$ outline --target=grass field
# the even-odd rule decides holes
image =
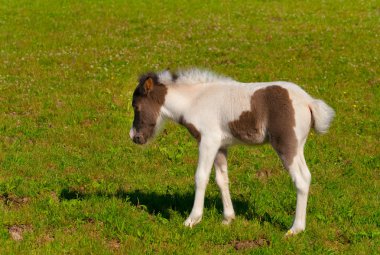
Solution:
[[[0,0],[0,254],[218,254],[231,253],[250,254],[380,254],[380,5],[378,1],[124,1],[12,1]],[[192,208],[197,150],[196,143],[183,127],[170,123],[161,134],[147,146],[139,147],[130,141],[128,134],[133,117],[131,97],[138,76],[145,71],[194,66],[210,69],[241,81],[261,81],[284,80],[298,83],[313,96],[324,100],[336,110],[337,115],[328,134],[319,137],[312,132],[306,145],[305,155],[313,177],[308,206],[307,228],[304,233],[288,239],[283,236],[292,223],[296,197],[291,180],[270,146],[231,148],[229,155],[230,186],[237,217],[231,226],[222,225],[222,208],[218,189],[212,176],[207,190],[204,220],[192,230],[181,225]]]

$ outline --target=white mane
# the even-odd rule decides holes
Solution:
[[[232,79],[228,77],[222,76],[206,70],[202,70],[194,68],[195,69],[181,70],[173,75],[170,71],[166,70],[158,74],[158,78],[161,83],[166,85],[179,84],[184,85],[201,84],[222,81],[232,81]]]

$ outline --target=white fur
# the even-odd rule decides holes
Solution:
[[[199,159],[195,179],[196,190],[193,208],[184,225],[191,227],[201,221],[203,213],[204,197],[212,166],[214,164],[216,171],[216,181],[221,191],[224,211],[224,222],[228,223],[235,217],[228,186],[227,161],[225,155],[219,150],[240,142],[233,137],[227,124],[239,118],[242,112],[251,110],[251,97],[256,90],[274,85],[280,86],[288,90],[295,113],[295,132],[299,145],[291,166],[286,166],[297,190],[297,200],[296,213],[293,225],[287,233],[293,235],[305,229],[307,200],[311,176],[304,158],[303,149],[313,118],[316,131],[321,133],[326,132],[334,115],[334,111],[322,101],[314,99],[298,86],[292,83],[280,81],[276,82],[254,83],[241,83],[228,78],[216,75],[210,72],[194,69],[178,72],[178,79],[173,79],[171,72],[165,71],[159,74],[159,80],[162,84],[166,85],[168,89],[164,104],[161,109],[160,124],[166,119],[171,119],[177,122],[182,118],[196,127],[202,136],[199,145]],[[265,127],[260,131],[265,132]]]
[[[313,100],[309,106],[311,108],[314,121],[314,126],[315,130],[319,133],[326,133],[329,127],[331,122],[335,115],[335,114],[334,110],[321,100]]]
[[[136,132],[135,128],[131,128],[129,132],[129,135],[132,140],[134,136],[135,136]]]

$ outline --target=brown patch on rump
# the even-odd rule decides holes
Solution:
[[[192,124],[187,122],[186,121],[183,117],[182,115],[179,120],[179,124],[180,124],[187,128],[190,133],[198,142],[198,144],[201,140],[201,135],[197,128]]]
[[[279,86],[274,85],[255,91],[251,98],[251,111],[242,112],[238,120],[229,122],[229,127],[233,136],[246,143],[253,143],[255,144],[264,142],[266,138],[269,138],[270,142],[281,158],[287,167],[291,164],[296,153],[298,142],[293,128],[295,127],[295,114],[289,94],[287,90]]]

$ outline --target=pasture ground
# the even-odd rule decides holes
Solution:
[[[380,58],[380,6],[378,1],[208,1],[47,1],[12,1],[0,0],[0,254],[7,254],[222,254],[226,253],[289,254],[380,254],[380,128]],[[228,156],[232,197],[238,218],[229,226],[222,225],[221,202],[213,176],[208,187],[204,220],[192,230],[182,225],[191,209],[194,191],[193,177],[197,159],[196,143],[184,128],[171,124],[148,146],[138,147],[129,140],[128,133],[132,120],[131,97],[138,75],[145,71],[194,66],[206,68],[244,82],[281,80],[294,81],[315,97],[323,99],[336,110],[337,115],[328,134],[319,137],[312,132],[306,145],[305,155],[313,177],[309,201],[306,233],[284,240],[285,231],[291,226],[295,207],[295,191],[288,175],[270,146],[232,148]]]

